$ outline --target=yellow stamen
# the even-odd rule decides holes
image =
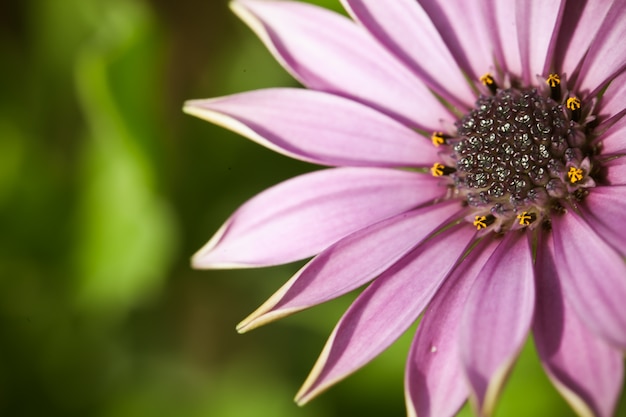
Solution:
[[[495,81],[493,77],[490,73],[487,73],[480,77],[480,81],[481,81],[483,85],[488,86],[492,85],[496,82]]]
[[[487,220],[486,216],[475,216],[475,221],[474,219],[473,225],[479,230],[483,229],[487,227]]]
[[[574,167],[570,167],[568,172],[567,175],[571,183],[574,184],[581,181],[584,177],[582,169]]]
[[[497,95],[498,86],[494,78],[490,73],[487,73],[480,77],[480,79],[481,83],[487,87],[493,95]]]
[[[436,177],[439,177],[444,175],[444,170],[445,166],[439,163],[435,163],[431,168],[431,174]]]
[[[445,143],[445,139],[443,133],[444,132],[433,132],[433,134],[431,136],[432,143],[437,147]]]
[[[581,108],[581,100],[576,97],[571,97],[567,99],[566,104],[567,108],[573,111],[575,111]]]
[[[554,88],[560,84],[561,82],[560,76],[558,74],[552,73],[547,77],[546,82],[550,87]]]
[[[519,224],[522,225],[527,226],[534,222],[536,219],[536,214],[534,213],[530,213],[526,211],[525,211],[518,215],[517,216],[518,221],[519,219]]]

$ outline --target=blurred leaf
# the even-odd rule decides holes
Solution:
[[[24,148],[25,138],[18,126],[14,125],[12,121],[0,117],[0,138],[3,138],[0,142],[0,207],[3,203],[18,184],[18,177],[24,158]]]
[[[88,308],[108,308],[120,313],[155,290],[167,274],[176,248],[176,233],[173,218],[168,205],[161,199],[155,186],[154,165],[145,147],[139,144],[154,142],[155,137],[143,137],[140,129],[131,130],[128,119],[146,116],[142,114],[123,114],[116,100],[117,92],[111,82],[109,72],[113,59],[141,44],[142,39],[150,33],[147,12],[136,3],[115,2],[115,7],[110,8],[111,15],[104,14],[99,38],[85,47],[79,57],[76,70],[78,90],[90,130],[84,149],[81,179],[82,199],[77,220],[79,233],[77,255],[79,304]],[[147,59],[139,63],[135,61],[125,69],[141,81],[144,72],[152,70],[154,64]],[[146,95],[144,103],[147,110],[152,107],[150,97]],[[152,128],[146,127],[143,132],[153,132]]]

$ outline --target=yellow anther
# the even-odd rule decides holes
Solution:
[[[560,76],[558,74],[552,73],[547,77],[546,82],[550,87],[554,88],[560,84],[561,82]]]
[[[574,167],[570,167],[568,172],[567,175],[571,183],[574,184],[581,181],[584,177],[582,169]]]
[[[474,219],[473,225],[479,230],[486,228],[488,226],[487,223],[487,217],[485,216],[475,216],[475,221]]]
[[[486,86],[494,85],[495,81],[493,77],[490,73],[487,73],[480,77],[480,79],[481,83]]]
[[[444,132],[433,132],[433,134],[431,136],[432,143],[437,147],[445,143],[445,139],[443,133]]]
[[[494,78],[490,73],[487,73],[480,77],[480,79],[481,83],[489,89],[491,93],[495,95],[497,94],[498,86]]]
[[[576,97],[571,97],[567,99],[566,104],[567,108],[573,111],[575,111],[581,108],[581,100]]]
[[[527,226],[534,222],[536,220],[536,216],[534,213],[530,213],[526,211],[525,211],[518,215],[517,216],[518,221],[519,219],[519,224],[522,225]]]
[[[444,175],[444,170],[445,166],[439,163],[435,163],[431,168],[431,174],[436,177],[439,177]]]

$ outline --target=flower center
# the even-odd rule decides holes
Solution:
[[[456,123],[457,133],[448,135],[438,132],[433,134],[433,144],[442,147],[441,157],[444,163],[436,163],[431,170],[433,176],[448,176],[453,196],[465,200],[472,212],[469,219],[478,230],[490,228],[497,232],[549,223],[551,213],[562,211],[562,200],[579,199],[584,196],[584,189],[596,185],[590,175],[589,144],[583,126],[580,122],[581,102],[574,96],[561,101],[560,78],[554,73],[545,81],[550,88],[543,92],[536,88],[515,88],[499,89],[491,75],[480,78],[493,95],[481,95],[476,102],[476,107]]]

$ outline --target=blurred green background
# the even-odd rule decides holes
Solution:
[[[181,113],[184,99],[209,97],[269,86],[296,86],[295,82],[277,65],[254,35],[230,13],[223,0],[4,0],[0,9],[0,416],[161,417],[404,416],[403,371],[410,334],[367,367],[305,407],[299,408],[291,401],[352,295],[244,335],[237,335],[233,327],[284,282],[300,265],[242,271],[192,271],[188,261],[237,206],[262,189],[313,167],[276,155],[231,133]],[[498,416],[570,416],[574,415],[546,380],[529,343],[517,365],[498,409]],[[311,1],[339,10],[336,0]],[[626,415],[623,398],[618,415]]]

